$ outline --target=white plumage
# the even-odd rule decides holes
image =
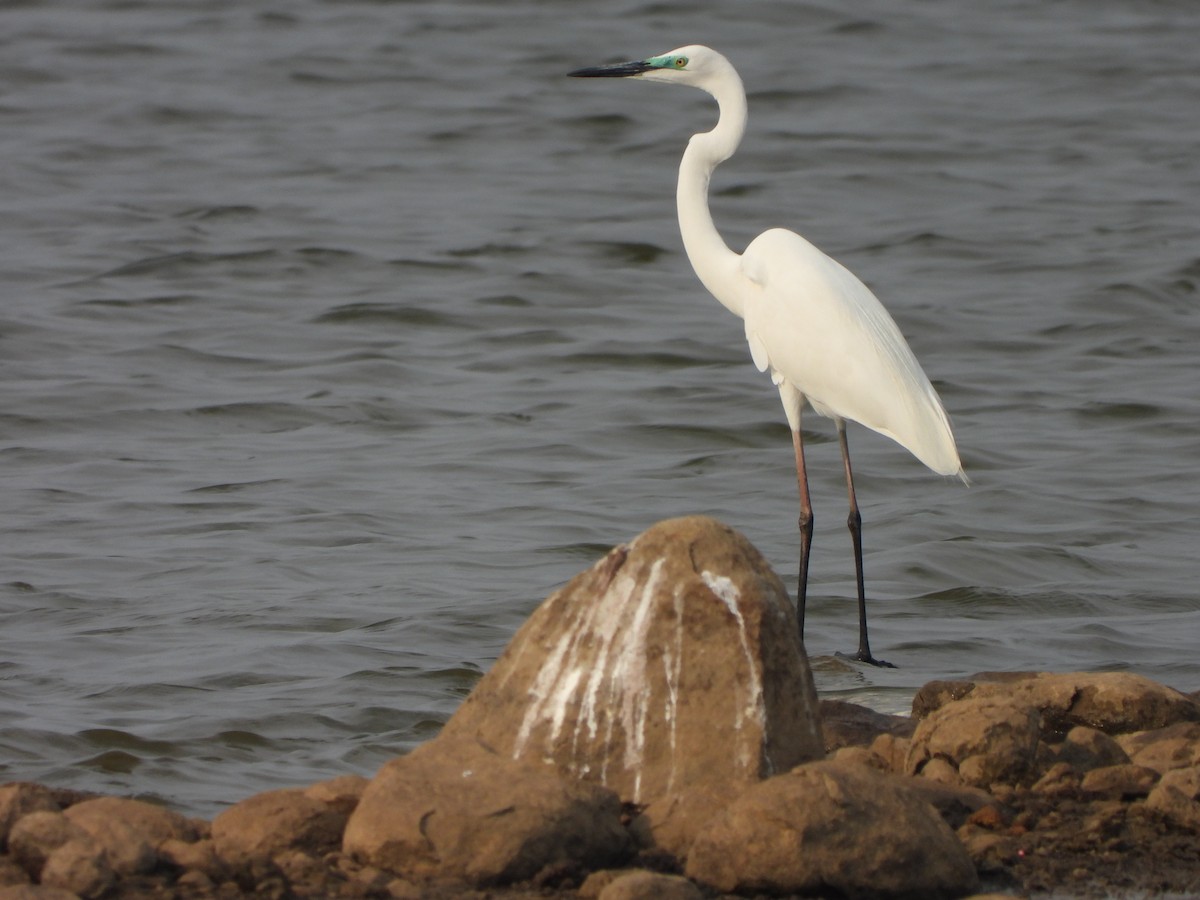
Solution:
[[[703,284],[723,305],[742,318],[753,361],[760,371],[768,371],[778,388],[793,437],[801,505],[801,548],[797,606],[802,637],[812,519],[803,449],[800,414],[805,401],[818,413],[835,420],[842,452],[850,505],[849,525],[854,543],[860,622],[859,660],[885,666],[871,655],[868,643],[861,552],[861,526],[845,433],[845,420],[850,419],[897,441],[934,472],[966,480],[944,406],[891,316],[867,287],[847,269],[792,231],[771,229],[758,236],[741,255],[728,248],[714,226],[708,206],[708,184],[715,167],[734,153],[744,134],[747,118],[746,96],[740,77],[725,57],[707,47],[692,45],[641,61],[579,70],[570,74],[582,77],[627,77],[694,86],[714,96],[721,112],[715,129],[692,136],[680,164],[677,199],[680,230],[689,260]]]

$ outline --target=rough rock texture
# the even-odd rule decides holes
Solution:
[[[825,751],[831,753],[846,746],[868,746],[880,735],[887,734],[906,738],[911,737],[916,724],[912,718],[882,714],[860,705],[840,700],[825,699],[820,701],[819,708],[823,730]]]
[[[703,900],[704,895],[698,887],[686,878],[646,871],[631,871],[617,876],[597,894],[598,900]]]
[[[60,812],[60,805],[55,801],[53,793],[46,787],[30,783],[11,783],[0,786],[0,851],[7,847],[9,833],[17,820],[31,812],[42,811]]]
[[[824,755],[811,672],[798,638],[794,609],[781,582],[758,552],[739,533],[703,516],[661,521],[627,545],[621,545],[542,604],[443,730],[438,742],[478,742],[508,757],[550,763],[563,773],[612,787],[625,801],[647,803],[698,783],[750,782]]]
[[[339,848],[347,819],[346,814],[296,789],[266,791],[242,801],[219,814],[212,822],[212,837],[218,857],[235,869],[244,868],[271,861],[276,855],[292,850],[301,850],[314,855],[320,855]]]
[[[1173,769],[1164,774],[1150,793],[1146,801],[1147,807],[1161,813],[1176,824],[1188,829],[1200,831],[1200,768]]]
[[[833,781],[842,799],[793,802],[784,775],[754,786],[746,782],[702,783],[671,793],[642,808],[621,808],[612,793],[535,762],[517,762],[470,743],[434,743],[385,769],[377,784],[349,775],[289,793],[279,809],[262,800],[240,804],[248,841],[258,828],[271,838],[249,865],[233,868],[217,855],[210,825],[147,804],[31,785],[0,785],[0,814],[10,839],[0,857],[0,900],[143,900],[281,900],[288,897],[336,900],[560,900],[647,896],[695,897],[695,883],[676,876],[691,855],[716,865],[712,848],[697,853],[693,846],[724,833],[725,858],[748,880],[770,881],[772,892],[794,876],[771,851],[825,805],[852,810],[864,791]],[[1176,724],[1114,736],[1090,726],[1048,727],[1032,693],[1011,691],[1027,674],[1002,681],[1009,693],[993,697],[930,688],[947,722],[974,720],[973,772],[1003,771],[1005,779],[980,788],[964,786],[955,755],[930,756],[915,776],[903,775],[914,743],[892,719],[840,705],[831,706],[837,761],[803,766],[853,770],[891,786],[865,791],[877,808],[894,789],[950,826],[985,883],[1018,895],[1079,897],[1200,896],[1200,729],[1183,709]],[[363,796],[374,809],[362,822],[366,833],[392,834],[392,850],[403,855],[402,840],[411,838],[421,875],[402,876],[331,846],[312,816],[284,814],[279,810],[329,810],[344,819]],[[869,829],[844,833],[848,821],[834,814],[829,825],[796,838],[808,850],[832,844],[848,848],[847,868],[868,873],[895,834],[917,834],[904,817],[887,819],[887,837],[877,841]],[[1023,774],[1011,765],[1013,704],[1041,725],[1032,758]],[[501,882],[522,873],[523,882],[484,888],[462,883],[478,847]],[[895,893],[886,877],[867,891],[877,897]],[[596,835],[609,834],[615,853],[596,852]],[[119,873],[109,862],[110,850],[126,862]],[[605,868],[614,864],[638,866],[637,874]],[[1080,672],[1067,678],[1077,686],[1092,677]],[[148,847],[153,851],[153,868],[143,872]],[[741,816],[738,832],[727,827],[730,816]],[[1127,722],[1143,723],[1145,717],[1126,711]],[[471,790],[462,782],[495,785]],[[846,896],[830,886],[823,896]],[[980,759],[994,752],[1002,762]]]
[[[745,789],[744,784],[700,784],[658,799],[647,805],[631,824],[631,832],[643,847],[661,850],[680,860],[685,860],[697,835]]]
[[[114,885],[118,876],[111,864],[106,850],[93,840],[82,839],[69,841],[51,852],[41,872],[40,881],[43,886],[67,890],[87,900],[100,897]]]
[[[693,845],[686,872],[691,877],[724,892],[786,894],[832,893],[847,898],[912,897],[957,898],[978,888],[977,874],[961,843],[930,805],[895,780],[870,770],[829,761],[804,765],[749,789],[710,824]]]
[[[40,885],[23,885],[0,888],[0,900],[79,900],[79,896],[70,890]]]
[[[592,783],[564,777],[551,769],[512,760],[475,746],[453,747],[437,740],[386,764],[368,786],[345,831],[344,851],[358,861],[414,880],[452,879],[482,886],[525,880],[552,865],[575,865],[586,870],[620,864],[632,851],[632,841],[622,824],[620,801],[615,793]]]
[[[37,879],[50,854],[56,849],[70,841],[88,839],[87,832],[67,819],[61,812],[39,810],[26,815],[17,820],[9,833],[8,851],[13,860],[17,862],[31,878]]]
[[[917,727],[913,735],[906,762],[906,772],[920,775],[933,760],[947,763],[954,769],[962,782],[969,785],[987,787],[997,782],[1012,782],[1020,780],[1033,770],[1041,733],[1040,719],[1036,708],[1008,697],[983,696],[973,693],[961,699],[951,702],[931,712]]]
[[[1192,722],[1181,722],[1167,727],[1118,736],[1117,742],[1128,755],[1131,762],[1154,769],[1161,774],[1175,768],[1186,768],[1200,765],[1200,724]]]
[[[977,676],[977,680],[966,682],[934,682],[922,688],[914,699],[914,715],[926,716],[947,703],[968,697],[1007,697],[1019,703],[1037,708],[1042,715],[1044,732],[1049,736],[1063,736],[1075,725],[1087,726],[1111,735],[1166,727],[1176,722],[1200,722],[1200,707],[1187,695],[1137,674],[1113,672],[1109,673],[1013,673],[1006,675]]]

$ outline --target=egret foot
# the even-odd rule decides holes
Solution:
[[[897,668],[897,666],[889,662],[877,659],[870,654],[860,651],[853,655],[836,652],[835,656],[839,658],[857,661],[880,668]]]

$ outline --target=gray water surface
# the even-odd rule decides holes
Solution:
[[[817,521],[806,641],[823,693],[902,712],[921,683],[983,670],[1132,670],[1190,691],[1200,688],[1197,534],[1200,517],[1200,162],[1200,10],[1188,2],[1065,2],[790,4],[752,0],[718,8],[675,2],[405,2],[27,2],[0,9],[0,723],[0,778],[153,796],[201,816],[257,791],[373,769],[434,734],[539,601],[613,545],[672,515],[708,513],[743,531],[795,587],[797,503],[789,437],[773,386],[752,367],[739,323],[702,290],[683,255],[674,218],[674,172],[689,134],[712,126],[716,107],[703,94],[658,85],[567,80],[567,70],[704,42],[739,66],[751,97],[746,144],[713,178],[714,218],[735,250],[769,226],[793,227],[858,273],[890,308],[950,409],[972,488],[932,474],[885,437],[851,426],[876,652],[899,669],[863,669],[833,656],[855,648],[854,583],[837,446],[828,420],[805,418]]]

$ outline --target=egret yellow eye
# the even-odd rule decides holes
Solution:
[[[675,57],[674,63],[676,68],[681,69],[685,68],[688,63],[688,58],[683,56]]]

